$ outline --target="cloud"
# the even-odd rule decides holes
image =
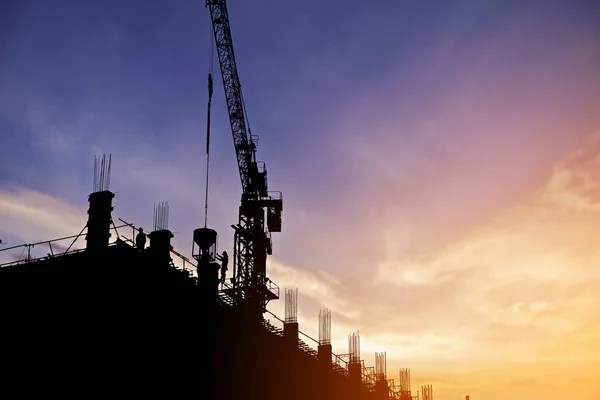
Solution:
[[[356,313],[352,312],[350,301],[344,295],[344,290],[341,282],[332,275],[324,271],[310,271],[292,267],[270,259],[268,267],[273,280],[283,287],[291,288],[298,287],[301,295],[317,301],[321,304],[322,308],[330,308],[332,312],[342,314],[348,318],[356,317]]]
[[[75,234],[82,229],[86,221],[86,209],[69,203],[61,199],[23,187],[15,187],[10,189],[0,189],[0,232],[16,237],[28,242],[45,240],[49,238],[65,236]]]
[[[76,235],[85,227],[86,217],[85,209],[53,196],[23,187],[0,188],[0,239],[3,239],[3,248],[11,247],[27,243],[35,243],[52,239]],[[52,251],[61,252],[67,249],[74,239],[69,239],[54,244],[52,250],[46,245],[35,246],[29,249],[32,257],[39,256],[44,256]],[[21,259],[24,255],[24,248],[0,252],[0,262],[7,262]],[[73,243],[73,248],[77,248],[83,245],[83,237]]]
[[[596,212],[600,211],[600,133],[588,136],[584,142],[572,155],[556,165],[551,178],[545,187],[542,195],[544,201],[578,211],[587,211]]]
[[[598,171],[598,136],[591,136],[580,149],[556,164],[545,185],[530,197],[465,233],[452,242],[434,251],[402,256],[391,250],[377,262],[371,290],[396,305],[395,315],[380,316],[388,321],[376,323],[377,313],[368,313],[374,326],[392,328],[394,323],[414,321],[408,331],[416,338],[432,331],[455,346],[445,346],[456,359],[478,359],[487,363],[501,363],[517,357],[526,360],[536,360],[551,345],[554,356],[566,360],[574,357],[580,360],[590,360],[600,355],[594,350],[600,327],[589,323],[600,302],[597,294],[600,289],[600,254],[597,249],[597,227],[600,222],[600,211],[596,206],[600,200],[600,193],[594,190],[600,182]],[[588,327],[586,332],[575,328],[582,325]]]

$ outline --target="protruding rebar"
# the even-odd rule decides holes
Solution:
[[[350,334],[348,340],[349,338],[349,348],[350,362],[353,363],[360,362],[360,336],[359,331]]]
[[[421,387],[421,399],[424,400],[433,400],[433,394],[432,385],[426,385]]]
[[[164,230],[168,230],[169,211],[169,207],[168,202],[161,202],[157,204],[159,205],[154,205],[154,216],[153,227],[154,231]]]
[[[111,167],[112,161],[112,157],[110,154],[107,160],[106,154],[101,157],[95,156],[94,161],[94,170],[93,189],[93,193],[109,190],[110,186]]]
[[[328,309],[324,309],[319,311],[319,345],[326,345],[331,344],[331,311]]]
[[[400,369],[399,374],[400,372],[400,379],[399,384],[401,393],[407,398],[410,398],[411,393],[410,370],[411,369]]]
[[[375,356],[375,368],[376,378],[379,380],[386,380],[386,371],[387,367],[386,362],[386,352],[378,353],[376,351]]]
[[[285,323],[297,323],[297,314],[298,306],[297,302],[298,289],[285,289]]]

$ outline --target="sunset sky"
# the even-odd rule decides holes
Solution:
[[[276,234],[268,274],[282,288],[299,287],[299,328],[316,338],[318,310],[325,307],[332,309],[334,352],[347,353],[347,334],[360,329],[362,355],[367,365],[374,365],[374,351],[387,351],[388,377],[398,379],[398,368],[411,368],[414,392],[423,384],[432,384],[435,400],[470,399],[600,400],[600,2],[592,0],[355,0],[255,1],[229,0],[229,11],[237,62],[252,133],[260,136],[259,158],[267,162],[270,188],[284,192],[283,233]],[[146,0],[10,0],[0,3],[0,238],[6,247],[78,233],[86,223],[87,196],[92,189],[93,155],[113,154],[111,189],[117,193],[113,215],[151,229],[154,203],[168,200],[176,250],[190,254],[192,230],[203,225],[207,86],[210,22],[203,0],[152,1]],[[220,250],[231,250],[241,188],[218,67],[215,63],[209,222],[220,233]],[[282,299],[270,307],[283,318]]]

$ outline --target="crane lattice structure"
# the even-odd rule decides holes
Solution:
[[[208,1],[206,5],[210,11],[212,26],[220,67],[234,145],[242,186],[242,193],[238,224],[233,226],[235,230],[234,241],[233,288],[226,289],[234,300],[264,310],[268,301],[278,298],[278,292],[270,289],[270,282],[266,276],[266,264],[267,256],[272,254],[271,232],[281,232],[282,197],[280,192],[268,192],[267,172],[264,162],[257,162],[256,155],[258,137],[251,134],[236,65],[226,2],[225,0]]]

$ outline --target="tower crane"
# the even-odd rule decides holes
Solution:
[[[250,130],[235,59],[226,0],[207,0],[206,5],[210,11],[211,21],[219,62],[236,156],[241,180],[242,192],[238,223],[231,226],[235,229],[234,238],[233,275],[232,284],[223,290],[239,305],[246,305],[262,315],[268,301],[279,298],[279,288],[266,277],[266,264],[267,256],[272,254],[271,232],[281,232],[281,220],[283,205],[281,192],[269,192],[267,181],[267,171],[264,162],[257,161],[256,155],[258,139]]]

